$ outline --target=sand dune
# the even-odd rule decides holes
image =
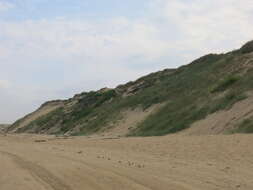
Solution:
[[[235,190],[239,189],[246,190],[253,190],[253,153],[252,149],[253,139],[251,135],[184,136],[178,135],[172,135],[164,137],[136,138],[119,138],[121,139],[79,137],[69,138],[59,138],[52,136],[19,135],[9,135],[7,136],[0,136],[0,161],[1,165],[0,176],[0,189],[7,190],[79,190],[116,189],[127,190],[136,189],[151,190]]]

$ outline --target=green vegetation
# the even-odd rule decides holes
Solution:
[[[220,110],[229,109],[237,102],[243,100],[247,98],[248,97],[244,94],[237,92],[232,92],[234,91],[230,92],[223,97],[214,101],[213,102],[213,103],[209,112],[209,113],[213,113]]]
[[[98,100],[96,102],[95,107],[98,107],[107,101],[113,99],[115,96],[116,98],[116,92],[114,90],[110,90],[108,91],[107,91],[103,93],[96,93],[98,94],[94,95],[98,97]]]
[[[180,68],[172,75],[165,80],[161,88],[166,86],[168,91],[166,93],[168,103],[158,112],[150,117],[142,123],[140,125],[136,130],[132,131],[131,135],[140,136],[145,136],[162,135],[170,133],[174,133],[187,128],[194,122],[201,119],[204,119],[207,115],[223,109],[228,109],[237,102],[246,98],[243,92],[247,90],[235,90],[242,87],[239,80],[239,77],[231,77],[231,73],[222,72],[227,68],[230,63],[231,65],[237,64],[231,56],[235,55],[209,55],[198,60],[187,66]],[[215,90],[218,94],[214,95],[209,89],[213,86],[216,86]],[[219,92],[223,92],[226,91],[225,95],[220,95]],[[161,96],[161,90],[157,90]],[[233,89],[228,88],[233,86]]]
[[[247,53],[253,52],[253,41],[251,41],[247,43],[240,49],[240,52],[244,54]]]
[[[246,119],[242,121],[236,129],[231,132],[234,133],[253,133],[253,118],[248,118],[250,119]]]
[[[226,90],[227,88],[231,86],[235,83],[240,79],[238,76],[228,76],[228,77],[219,82],[211,91],[211,93],[221,92]]]
[[[31,132],[40,133],[41,131],[48,130],[53,126],[54,126],[56,121],[63,116],[63,109],[61,108],[59,108],[45,115],[40,117],[36,120],[32,121],[31,123],[24,127],[19,129],[18,132]]]

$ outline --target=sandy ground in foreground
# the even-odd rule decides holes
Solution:
[[[67,139],[50,136],[20,135],[9,135],[7,136],[0,136],[0,190],[93,190],[99,189],[104,190],[135,190],[133,189],[144,190],[149,189],[158,190],[253,190],[253,135],[203,136],[189,136],[175,135],[163,137],[137,138],[123,138],[119,139],[76,137]]]

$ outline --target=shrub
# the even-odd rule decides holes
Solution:
[[[236,133],[253,133],[253,118],[251,118],[243,120],[239,125],[238,128],[231,132]]]
[[[211,93],[221,92],[226,90],[229,87],[235,83],[240,79],[238,76],[230,76],[226,78],[219,82],[211,91]]]
[[[242,47],[240,50],[240,52],[244,54],[247,53],[253,52],[253,41],[251,41],[247,43],[243,46]]]

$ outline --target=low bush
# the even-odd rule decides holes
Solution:
[[[220,81],[211,91],[211,93],[221,92],[226,90],[227,89],[235,83],[240,79],[238,76],[230,76]]]
[[[232,131],[234,133],[253,133],[253,118],[248,118],[250,119],[246,119],[241,122],[238,127],[238,128]]]

